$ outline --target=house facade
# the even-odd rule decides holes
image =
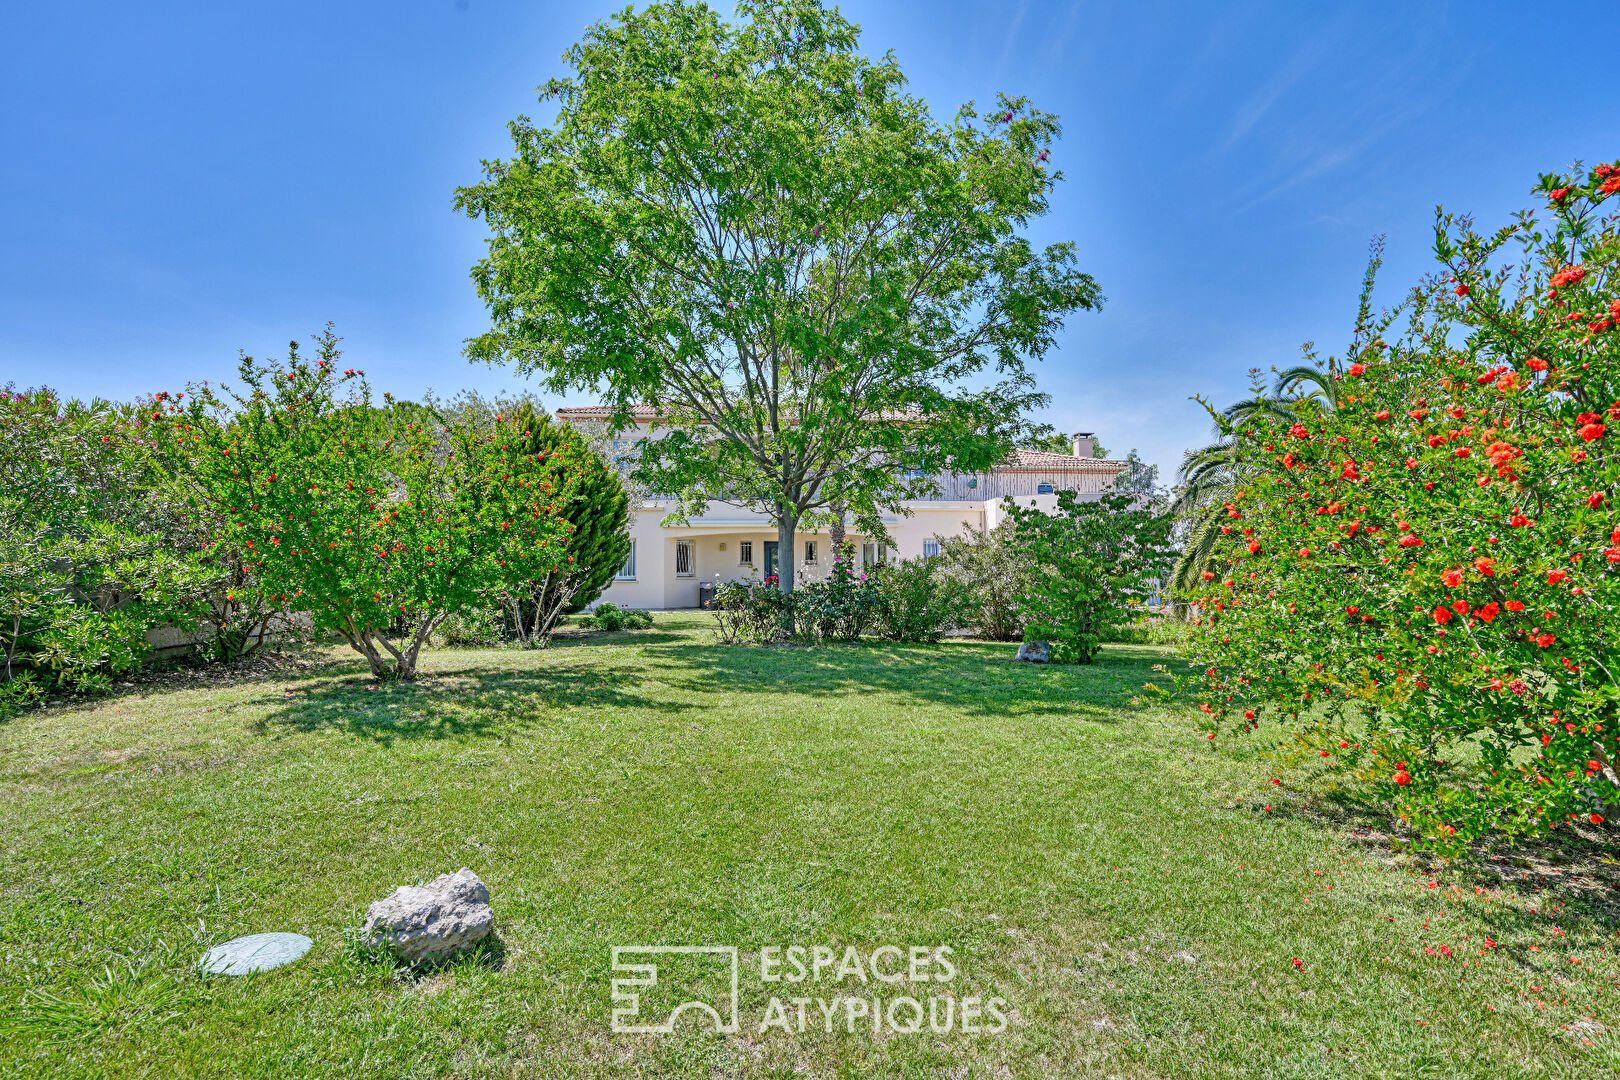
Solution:
[[[703,515],[690,517],[684,524],[664,524],[675,503],[653,497],[631,512],[631,554],[618,576],[599,599],[625,607],[651,609],[697,608],[700,584],[763,578],[789,569],[803,582],[826,576],[832,564],[831,538],[826,529],[798,531],[789,552],[782,551],[776,528],[765,514],[737,505],[713,501]],[[1098,498],[1129,465],[1092,456],[1096,440],[1087,432],[1075,436],[1071,455],[1019,449],[1013,461],[983,472],[935,477],[938,495],[901,504],[908,513],[891,512],[881,518],[887,536],[866,536],[850,524],[845,534],[864,566],[931,555],[937,552],[937,538],[961,535],[968,529],[994,528],[1005,517],[1004,498],[1051,511],[1061,490]],[[627,448],[639,439],[658,437],[657,416],[651,409],[637,409],[636,430],[617,433],[615,441]],[[565,422],[600,422],[611,412],[605,407],[557,408],[556,418]]]

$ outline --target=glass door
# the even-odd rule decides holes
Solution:
[[[777,574],[779,541],[764,541],[764,576],[769,577]]]

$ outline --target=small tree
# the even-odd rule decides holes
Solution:
[[[1371,784],[1425,844],[1449,853],[1489,833],[1536,834],[1575,820],[1599,825],[1620,790],[1620,668],[1620,513],[1620,451],[1620,219],[1610,207],[1620,190],[1620,162],[1543,177],[1535,189],[1545,209],[1483,233],[1467,218],[1441,213],[1434,234],[1438,267],[1395,312],[1375,317],[1365,290],[1350,349],[1316,370],[1328,393],[1290,403],[1294,416],[1260,415],[1226,432],[1243,447],[1244,472],[1218,508],[1207,566],[1187,598],[1198,605],[1192,651],[1205,680],[1203,707],[1222,732],[1281,731],[1284,760]]]
[[[1152,500],[1113,491],[1092,502],[1080,502],[1073,491],[1058,492],[1056,510],[1050,514],[1006,500],[1007,511],[1015,529],[1016,544],[1034,568],[1035,582],[1022,603],[1029,615],[1024,638],[1051,642],[1054,661],[1091,664],[1108,633],[1131,620],[1131,605],[1146,600],[1174,558],[1169,539],[1173,520]]]
[[[752,507],[773,519],[785,552],[800,522],[849,516],[868,533],[882,532],[880,510],[934,489],[932,474],[985,469],[1005,457],[1027,408],[1044,403],[1025,365],[1046,353],[1065,314],[1101,303],[1093,278],[1077,270],[1070,244],[1037,250],[1019,232],[1042,213],[1059,175],[1048,165],[1059,122],[1022,99],[1005,98],[985,114],[965,106],[949,125],[937,122],[922,99],[903,93],[904,78],[892,56],[875,62],[858,53],[858,28],[814,0],[744,0],[733,25],[705,6],[659,2],[594,26],[566,56],[574,75],[548,83],[542,95],[561,106],[553,127],[513,122],[514,157],[486,164],[486,182],[458,192],[458,208],[490,226],[489,254],[472,272],[494,325],[469,345],[469,356],[541,375],[547,389],[603,391],[620,429],[628,428],[635,404],[653,403],[670,433],[644,443],[637,468],[652,490],[677,494],[681,514],[721,499]],[[1003,381],[986,386],[981,376],[993,366]]]
[[[213,544],[243,548],[247,567],[265,594],[312,619],[316,628],[336,631],[366,658],[375,676],[414,679],[421,647],[444,616],[488,595],[512,573],[531,578],[562,561],[569,527],[562,515],[575,478],[558,474],[548,456],[527,453],[497,433],[466,425],[435,429],[423,422],[420,407],[402,409],[390,398],[375,406],[361,371],[338,372],[339,340],[329,329],[317,338],[317,359],[307,362],[293,342],[286,363],[241,361],[242,394],[196,388],[189,403],[164,394],[151,413],[154,435],[170,446],[191,443],[200,519],[221,522]]]
[[[578,611],[598,597],[623,565],[629,553],[629,498],[615,471],[587,446],[584,437],[568,425],[554,423],[531,405],[522,405],[503,417],[509,440],[528,453],[545,457],[559,473],[567,470],[574,475],[573,496],[563,513],[572,528],[567,541],[565,560],[538,578],[509,582],[504,595],[522,641],[529,647],[544,647],[563,615]]]

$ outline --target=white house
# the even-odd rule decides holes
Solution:
[[[826,530],[797,532],[791,553],[782,554],[775,525],[764,514],[733,504],[716,502],[684,524],[663,524],[675,504],[651,498],[631,514],[632,553],[617,577],[600,599],[631,608],[673,609],[698,607],[699,584],[766,577],[789,565],[802,581],[825,575],[831,567],[831,540]],[[1003,517],[1002,499],[1010,495],[1023,504],[1052,509],[1058,491],[1069,490],[1098,498],[1129,463],[1092,457],[1096,441],[1089,432],[1074,437],[1072,455],[1018,449],[1014,462],[984,472],[935,478],[940,492],[934,498],[909,500],[903,504],[910,514],[892,513],[882,519],[888,538],[865,537],[851,525],[845,539],[856,547],[863,565],[934,554],[937,536],[960,535],[966,527],[993,528]],[[636,407],[636,431],[618,433],[626,446],[641,438],[658,438],[656,409]],[[600,422],[612,412],[604,406],[557,408],[557,419],[568,422]]]

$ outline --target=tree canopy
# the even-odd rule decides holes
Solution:
[[[627,428],[635,405],[654,405],[670,434],[643,444],[638,472],[652,490],[675,494],[682,514],[721,498],[767,512],[787,538],[802,519],[836,506],[869,531],[881,531],[879,511],[930,490],[933,473],[988,468],[1007,454],[1029,408],[1044,404],[1027,366],[1048,350],[1065,314],[1101,304],[1097,283],[1076,267],[1072,244],[1036,249],[1020,231],[1042,213],[1059,174],[1049,162],[1059,120],[1021,98],[1002,97],[990,112],[965,106],[946,124],[911,94],[892,54],[874,61],[858,52],[858,27],[813,0],[746,0],[731,23],[706,6],[663,2],[596,24],[564,57],[573,73],[542,88],[559,113],[549,128],[520,117],[511,126],[513,157],[485,163],[486,180],[458,192],[457,207],[490,226],[489,250],[472,275],[492,314],[492,328],[468,344],[470,358],[513,364],[551,390],[591,389]]]

